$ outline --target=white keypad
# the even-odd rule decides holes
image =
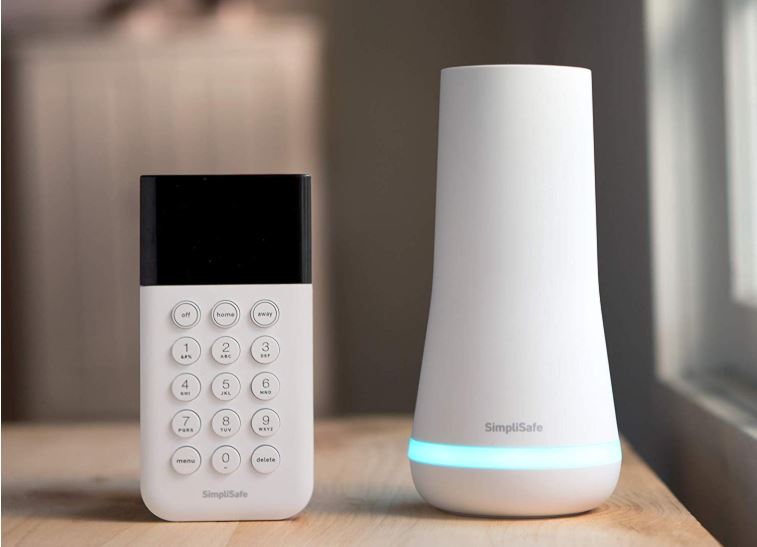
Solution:
[[[174,470],[181,475],[188,475],[194,473],[201,466],[201,456],[197,450],[188,446],[183,446],[175,450],[171,458],[171,463]]]
[[[279,356],[280,350],[278,342],[272,336],[261,336],[254,340],[251,347],[251,353],[253,358],[260,364],[269,364],[274,362]]]
[[[271,372],[261,372],[260,365],[271,365],[279,359],[282,350],[279,339],[282,330],[274,326],[279,319],[279,308],[272,300],[256,300],[250,312],[253,324],[239,325],[240,309],[232,300],[223,300],[197,305],[198,299],[181,301],[172,308],[171,317],[176,326],[186,329],[194,327],[190,336],[180,336],[168,341],[173,362],[193,367],[176,375],[176,369],[168,375],[175,413],[169,422],[175,440],[169,450],[172,468],[178,475],[190,475],[207,466],[209,471],[224,475],[239,473],[243,457],[249,457],[253,469],[246,468],[248,473],[270,474],[280,466],[280,448],[267,444],[255,447],[247,444],[255,439],[275,439],[283,424],[277,408],[260,408],[260,402],[274,400],[281,389],[280,379]],[[253,396],[239,397],[243,383],[248,384]],[[206,404],[214,401],[229,406],[221,409]],[[180,439],[191,439],[192,446],[179,446]],[[220,336],[217,327],[230,329],[228,335]],[[244,421],[253,430],[240,433]],[[249,348],[251,357],[242,358],[243,348]],[[197,326],[204,314],[212,320]],[[264,336],[258,327],[269,328]],[[202,394],[210,385],[209,394]],[[201,432],[203,427],[213,432]]]
[[[277,306],[270,300],[260,300],[254,304],[251,313],[251,320],[257,325],[261,327],[268,327],[276,323],[279,317],[279,311]]]
[[[201,421],[197,413],[191,410],[186,409],[178,412],[174,417],[171,423],[172,429],[175,435],[182,438],[189,438],[195,436],[199,431],[201,427]]]
[[[280,463],[280,456],[278,451],[274,447],[267,445],[256,447],[251,457],[251,463],[256,471],[263,474],[267,474],[276,470]]]
[[[211,390],[215,397],[223,401],[228,401],[233,399],[238,395],[241,390],[241,385],[239,379],[234,375],[230,373],[221,373],[214,378],[211,385]]]
[[[279,379],[272,373],[265,372],[259,374],[254,377],[251,383],[251,390],[254,396],[259,399],[265,401],[271,400],[278,394],[280,387]]]
[[[172,393],[177,400],[186,402],[194,400],[200,394],[201,388],[201,384],[198,378],[192,374],[185,373],[177,376],[172,383],[171,388]]]
[[[237,323],[240,314],[239,309],[235,303],[226,300],[216,303],[212,310],[211,316],[214,323],[218,326],[224,328],[229,328]]]
[[[234,447],[228,446],[222,446],[217,449],[214,452],[211,459],[211,464],[216,471],[223,474],[228,474],[234,472],[239,466],[241,462],[241,457],[238,451]]]
[[[175,325],[181,328],[191,328],[199,322],[200,318],[200,311],[197,305],[189,301],[182,301],[174,306],[171,316]]]
[[[182,337],[175,341],[171,349],[171,354],[176,362],[183,365],[189,365],[194,363],[199,359],[201,352],[201,347],[198,341],[190,337]]]
[[[217,339],[213,344],[211,348],[211,352],[214,360],[220,364],[231,364],[237,361],[240,355],[241,351],[239,343],[233,338],[229,336],[224,336]]]
[[[266,408],[258,411],[253,415],[251,422],[251,426],[254,432],[260,436],[265,437],[269,437],[275,434],[278,430],[280,426],[280,419],[277,413],[271,409]]]
[[[231,409],[224,409],[217,412],[213,417],[211,423],[211,427],[216,434],[222,437],[229,437],[235,435],[239,430],[241,426],[241,421],[239,415]]]

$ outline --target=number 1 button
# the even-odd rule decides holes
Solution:
[[[173,345],[171,351],[173,357],[176,362],[182,365],[189,365],[195,363],[199,358],[201,351],[200,344],[194,339],[190,337],[181,337]]]

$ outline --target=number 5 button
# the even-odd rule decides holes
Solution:
[[[238,359],[241,351],[239,344],[234,338],[228,336],[224,336],[217,339],[213,344],[211,348],[211,352],[214,359],[221,364],[232,364]]]
[[[280,349],[277,341],[273,337],[267,336],[262,336],[254,340],[251,349],[252,356],[258,363],[265,364],[269,364],[273,362],[278,358]]]
[[[240,383],[237,377],[230,373],[221,373],[214,378],[211,385],[212,391],[216,398],[225,401],[232,400],[237,396],[241,389]]]

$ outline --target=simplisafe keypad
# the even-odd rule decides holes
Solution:
[[[241,175],[233,176],[154,176],[141,179],[141,397],[142,493],[146,504],[157,515],[168,520],[242,520],[287,518],[299,512],[309,500],[313,482],[312,343],[312,288],[310,277],[310,178],[303,175]],[[207,494],[228,489],[247,492],[246,496],[220,497]]]

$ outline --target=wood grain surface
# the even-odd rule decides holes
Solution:
[[[620,485],[610,500],[596,510],[579,516],[543,519],[492,519],[463,517],[444,513],[424,503],[413,487],[406,453],[411,421],[405,417],[360,417],[320,421],[316,428],[316,490],[308,509],[295,519],[281,522],[169,523],[157,519],[144,507],[138,491],[139,459],[138,425],[131,423],[87,425],[4,425],[2,431],[2,544],[7,547],[15,545],[215,545],[459,545],[467,544],[604,546],[611,545],[718,545],[715,541],[626,443]]]

